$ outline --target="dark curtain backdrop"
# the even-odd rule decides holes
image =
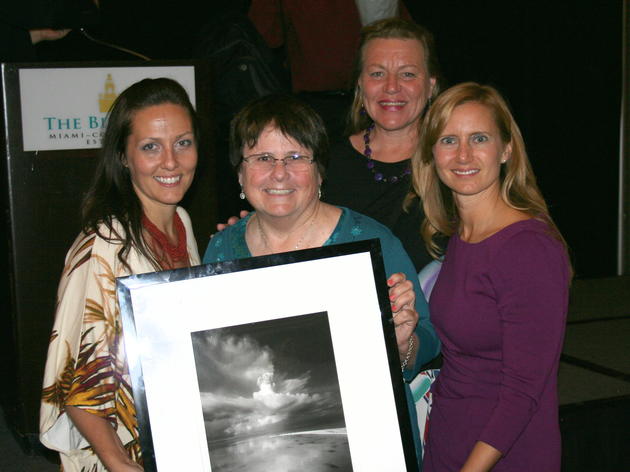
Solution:
[[[577,276],[588,277],[615,275],[616,263],[621,87],[622,1],[586,2],[560,0],[552,2],[526,1],[422,1],[408,0],[406,4],[414,18],[434,32],[445,78],[448,84],[471,80],[493,85],[506,95],[523,133],[533,167],[552,214],[571,247]]]

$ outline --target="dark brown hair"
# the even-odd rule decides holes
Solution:
[[[324,178],[325,168],[325,160],[328,149],[328,139],[325,127],[321,118],[312,108],[292,95],[280,94],[273,94],[255,100],[248,104],[235,116],[231,123],[230,134],[230,161],[234,167],[238,171],[242,162],[242,154],[244,146],[251,147],[255,146],[261,134],[268,125],[280,131],[285,136],[294,140],[312,152],[314,161],[321,177]]]
[[[143,213],[142,205],[134,190],[129,171],[125,164],[125,151],[128,138],[132,132],[133,118],[137,112],[148,107],[164,104],[173,104],[183,107],[187,112],[191,120],[196,144],[199,138],[197,115],[184,88],[175,80],[164,78],[142,80],[130,86],[117,97],[108,115],[106,128],[93,181],[82,203],[82,223],[84,231],[95,231],[101,238],[122,243],[122,249],[117,255],[122,264],[129,269],[126,258],[133,245],[141,254],[149,259],[158,271],[160,267],[143,239],[141,220]],[[123,230],[122,234],[118,233],[113,226],[114,219],[118,221]],[[104,234],[98,229],[101,224],[105,225],[109,234]]]

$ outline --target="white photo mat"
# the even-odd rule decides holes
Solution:
[[[353,471],[405,471],[415,460],[408,422],[407,407],[398,364],[393,325],[382,317],[391,318],[379,242],[372,240],[290,253],[135,276],[119,279],[118,292],[122,315],[126,350],[133,386],[147,471],[212,471],[191,337],[191,333],[315,313],[327,313]]]

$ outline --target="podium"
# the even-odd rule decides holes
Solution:
[[[4,308],[0,317],[0,375],[3,380],[0,397],[9,424],[27,447],[39,444],[37,439],[43,371],[55,310],[57,288],[67,250],[80,231],[80,202],[91,181],[108,110],[118,93],[142,78],[168,77],[179,81],[187,91],[201,118],[202,129],[198,167],[194,182],[182,204],[190,213],[200,250],[204,250],[216,221],[217,201],[213,150],[208,138],[210,129],[209,73],[202,64],[190,62],[150,62],[110,63],[1,64],[2,103],[2,150],[3,212],[0,227],[6,270],[2,272],[2,304]]]

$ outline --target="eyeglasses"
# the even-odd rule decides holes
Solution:
[[[296,172],[305,171],[309,169],[314,160],[312,157],[298,154],[294,154],[288,155],[283,158],[275,158],[272,154],[264,153],[242,157],[243,161],[247,162],[251,169],[258,171],[271,171],[275,166],[277,162],[281,162],[287,170]]]

